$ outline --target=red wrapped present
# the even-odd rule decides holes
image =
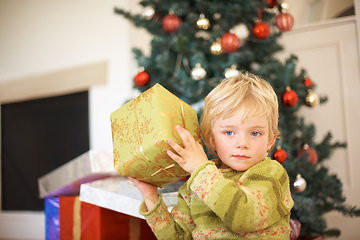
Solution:
[[[297,239],[300,240],[323,240],[322,236],[301,236]]]
[[[290,219],[290,227],[291,229],[290,240],[297,240],[300,234],[301,228],[301,224],[300,222],[296,220]]]
[[[147,240],[156,239],[150,228],[147,224],[145,220],[122,214],[117,212],[84,202],[80,201],[78,196],[64,196],[59,198],[60,208],[59,212],[60,224],[60,240],[68,240],[72,239],[77,240],[111,240],[126,239]]]

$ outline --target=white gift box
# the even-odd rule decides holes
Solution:
[[[40,198],[69,195],[78,195],[80,190],[80,185],[84,183],[113,176],[117,174],[114,168],[112,151],[101,151],[91,150],[85,153],[43,176],[38,179],[38,183]]]
[[[143,200],[143,199],[139,191],[133,183],[128,178],[118,175],[120,176],[95,181],[90,183],[82,184],[80,190],[80,201],[86,202],[92,204],[118,212],[144,219],[144,217],[139,214],[139,207]],[[169,211],[177,204],[177,196],[178,194],[177,189],[181,183],[176,182],[158,191],[162,194],[164,202],[167,206]]]

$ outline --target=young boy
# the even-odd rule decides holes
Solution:
[[[143,195],[144,201],[140,207],[140,212],[146,219],[158,239],[290,239],[290,211],[293,206],[289,185],[289,179],[286,171],[278,162],[267,157],[267,153],[273,148],[278,134],[278,103],[276,94],[268,82],[250,74],[223,80],[205,99],[204,111],[201,120],[201,132],[206,146],[217,159],[212,161],[208,160],[203,148],[192,136],[188,131],[179,126],[175,127],[183,141],[184,147],[180,146],[170,139],[167,141],[174,151],[168,151],[168,155],[184,169],[191,174],[190,178],[179,190],[178,203],[169,214],[161,196],[157,192],[157,188],[149,184],[131,179]]]

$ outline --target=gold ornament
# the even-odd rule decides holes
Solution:
[[[210,26],[210,24],[209,19],[205,18],[205,15],[204,14],[200,14],[199,17],[199,18],[196,23],[198,28],[204,29],[205,30],[209,28]]]
[[[239,70],[237,69],[235,64],[232,64],[230,68],[226,68],[224,74],[226,78],[239,76],[240,74],[239,75]]]
[[[320,103],[320,99],[319,96],[310,89],[309,88],[308,93],[305,100],[306,100],[306,104],[310,107],[314,107]]]
[[[211,44],[210,48],[210,52],[214,55],[218,55],[222,54],[223,50],[222,52],[221,42],[220,44],[220,38],[219,38]]]
[[[288,2],[284,1],[283,0],[280,4],[282,11],[287,12],[290,8],[290,4]]]
[[[198,80],[197,81],[202,79],[205,78],[206,74],[207,74],[204,68],[202,68],[200,63],[196,63],[196,65],[191,71],[191,76],[194,80]]]
[[[293,185],[294,186],[294,190],[297,192],[302,192],[306,189],[307,185],[306,179],[302,178],[301,174],[297,174],[296,180],[295,181]]]

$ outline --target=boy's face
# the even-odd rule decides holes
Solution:
[[[271,148],[273,143],[275,142],[276,136],[272,137],[272,141],[269,141],[269,130],[268,121],[265,115],[255,115],[242,120],[245,113],[244,107],[239,107],[230,118],[222,118],[216,119],[212,130],[213,134],[213,145],[222,163],[221,168],[231,168],[238,171],[244,171],[263,160],[267,153]]]

